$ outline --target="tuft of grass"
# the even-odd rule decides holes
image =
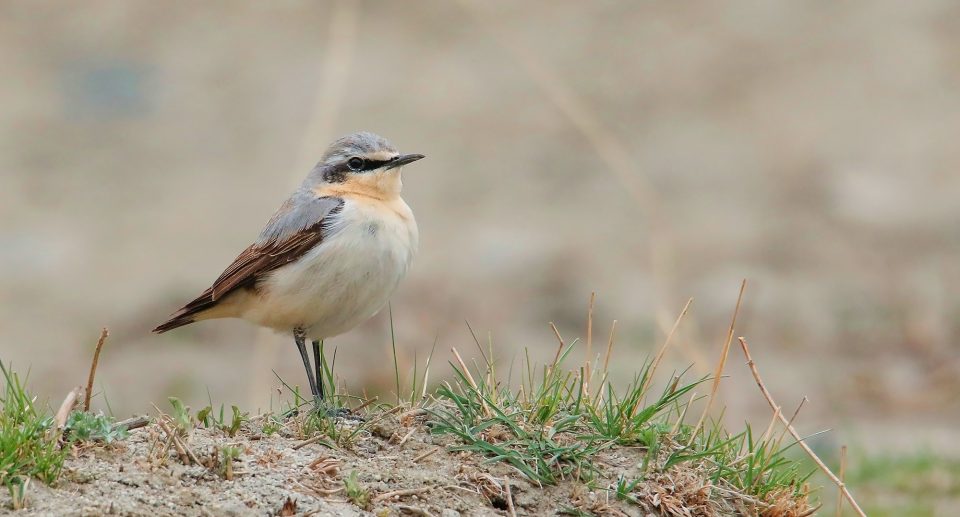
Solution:
[[[730,510],[745,505],[773,515],[787,507],[792,511],[779,515],[800,515],[809,508],[807,481],[814,472],[786,454],[796,442],[783,443],[785,432],[773,433],[775,420],[765,432],[758,436],[748,424],[740,433],[730,433],[717,421],[701,418],[692,426],[683,421],[691,406],[699,401],[693,391],[704,382],[712,382],[711,399],[717,388],[714,377],[705,377],[687,380],[687,370],[667,377],[662,390],[653,391],[653,377],[670,337],[654,360],[645,362],[631,382],[621,390],[614,386],[608,375],[609,358],[567,366],[577,341],[567,345],[555,327],[552,328],[560,344],[552,363],[540,368],[530,362],[528,352],[523,355],[519,386],[515,386],[498,378],[492,351],[483,355],[484,362],[469,369],[454,348],[453,379],[436,389],[435,403],[427,407],[432,432],[454,436],[460,443],[451,448],[485,456],[488,461],[508,464],[536,484],[552,485],[564,480],[582,481],[593,487],[608,490],[612,498],[653,512],[662,499],[655,489],[660,480],[676,475],[701,482],[701,486],[691,482],[691,497],[700,497],[704,486],[716,487]],[[620,474],[614,482],[601,486],[610,473],[605,470],[605,453],[619,446],[639,449],[645,455],[634,473]],[[592,312],[588,321],[588,333],[592,328]]]
[[[232,438],[236,436],[243,423],[249,420],[249,413],[240,411],[239,407],[235,405],[231,406],[232,415],[228,424],[225,415],[224,404],[220,405],[218,414],[213,412],[213,407],[212,403],[197,412],[196,419],[199,424],[206,428],[212,428],[219,429]]]
[[[35,478],[47,484],[52,484],[59,478],[67,452],[59,446],[57,431],[54,427],[54,420],[47,410],[38,408],[33,397],[28,394],[23,383],[15,372],[9,371],[0,361],[0,370],[3,374],[5,386],[0,411],[0,481],[8,490],[12,498],[14,507],[18,509],[24,505],[27,491],[31,478]]]
[[[672,425],[668,420],[668,410],[676,406],[678,400],[706,379],[702,379],[680,386],[679,381],[668,385],[652,404],[644,405],[647,365],[623,393],[618,393],[611,383],[605,381],[595,397],[591,397],[584,392],[583,369],[565,370],[562,366],[576,343],[563,347],[552,365],[546,367],[536,376],[528,362],[524,364],[527,377],[516,391],[500,383],[491,364],[475,378],[464,366],[451,363],[455,380],[437,389],[438,405],[429,409],[434,418],[432,432],[455,435],[463,444],[454,449],[474,452],[509,464],[537,483],[554,484],[563,479],[589,481],[598,470],[594,463],[597,454],[616,445],[639,445],[655,451]]]
[[[265,415],[264,422],[261,428],[261,432],[266,436],[271,436],[279,432],[283,427],[283,422],[276,417],[274,414],[269,414]]]
[[[358,475],[356,471],[351,471],[350,475],[343,480],[346,498],[360,508],[368,511],[372,505],[372,497],[369,489],[362,485],[359,480]]]
[[[167,397],[173,409],[173,413],[170,416],[178,433],[182,435],[187,435],[194,427],[194,420],[190,410],[190,407],[185,405],[181,400],[175,397]]]
[[[239,458],[243,451],[242,447],[235,445],[225,445],[220,448],[220,473],[225,480],[233,480],[234,476],[234,462]]]

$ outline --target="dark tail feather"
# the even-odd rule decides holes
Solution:
[[[187,325],[196,321],[195,316],[200,313],[215,306],[218,302],[213,299],[212,291],[208,289],[196,299],[190,302],[171,316],[169,320],[157,326],[153,331],[155,333],[162,333],[183,326]]]

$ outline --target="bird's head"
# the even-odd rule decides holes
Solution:
[[[314,184],[320,183],[326,187],[344,191],[351,191],[381,198],[390,198],[398,196],[402,187],[401,174],[401,166],[423,158],[423,154],[400,154],[389,141],[378,135],[367,132],[358,132],[343,137],[332,143],[307,180]]]

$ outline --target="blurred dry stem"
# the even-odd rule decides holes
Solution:
[[[60,430],[63,429],[70,414],[79,402],[84,390],[83,386],[76,386],[67,394],[55,415],[55,424],[54,429]]]
[[[728,355],[730,346],[733,339],[737,317],[739,313],[747,281],[745,278],[741,284],[739,293],[735,308],[724,344],[715,371],[710,395],[698,422],[694,427],[688,445],[693,442],[701,428],[710,410],[719,387]]]
[[[595,292],[591,292],[588,310],[586,341],[586,358],[584,368],[584,389],[585,393],[589,398],[590,390],[592,352],[593,318],[593,316],[596,294]]]
[[[304,133],[299,152],[291,171],[298,179],[305,170],[310,170],[315,164],[320,146],[331,140],[339,118],[354,59],[360,4],[359,0],[336,0],[330,4],[329,35],[322,58],[318,60],[321,71],[319,75],[321,79]],[[269,376],[258,372],[270,370],[261,368],[265,364],[274,366],[276,356],[274,352],[277,339],[271,330],[259,329],[251,357],[252,370],[258,373],[251,384],[250,399],[257,400],[270,386]]]
[[[651,253],[651,264],[655,273],[652,278],[669,284],[668,267],[674,254],[667,235],[668,227],[660,216],[659,200],[655,189],[649,185],[642,174],[637,174],[635,160],[617,134],[608,128],[596,111],[580,98],[576,91],[537,54],[505,29],[492,17],[486,14],[478,4],[470,0],[459,0],[460,4],[481,26],[491,39],[504,49],[506,56],[515,60],[554,106],[563,114],[588,142],[604,165],[603,169],[610,171],[632,197],[643,214],[642,220],[649,232],[649,249]],[[659,296],[655,299],[665,299]]]
[[[667,335],[664,342],[658,351],[652,364],[651,369],[643,386],[642,391],[645,392],[654,378],[654,375],[672,340],[675,333],[693,301],[693,298],[689,298],[681,311]]]
[[[106,339],[109,334],[107,327],[103,327],[97,342],[89,373],[83,406],[83,411],[89,411],[95,377],[101,351]]]
[[[845,480],[847,457],[847,446],[842,444],[840,451],[840,463],[839,478],[841,485],[839,486],[845,486]],[[835,511],[836,517],[842,517],[842,508],[844,499],[842,490],[839,490],[839,495],[837,499],[836,512]]]

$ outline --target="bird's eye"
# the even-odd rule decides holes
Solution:
[[[351,157],[347,162],[348,167],[353,171],[357,171],[361,170],[364,166],[365,162],[363,158],[357,157]]]

